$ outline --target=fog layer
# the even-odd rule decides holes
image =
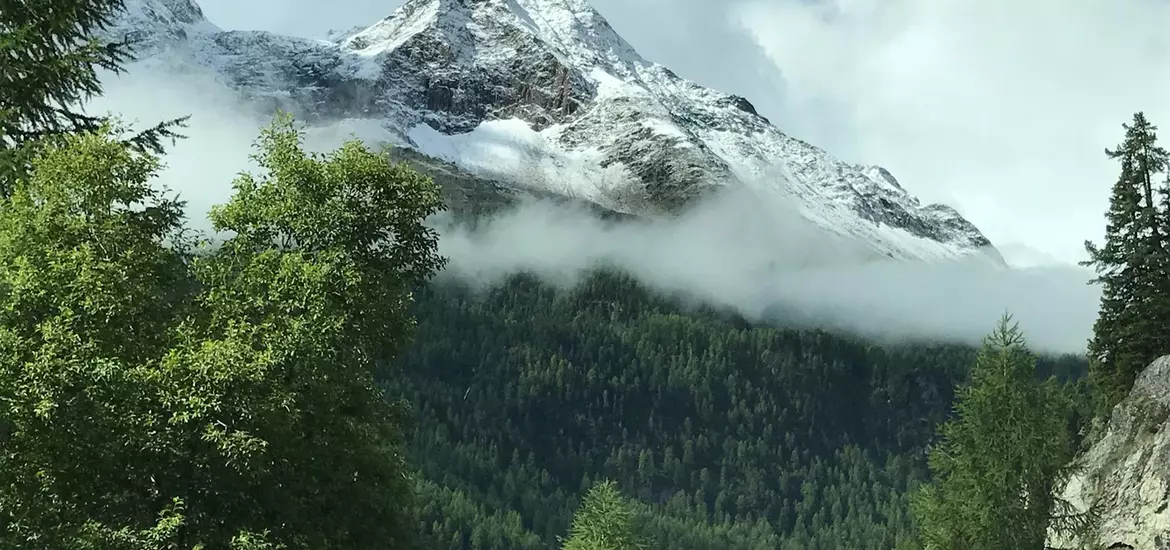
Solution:
[[[674,219],[620,224],[606,223],[580,209],[529,200],[470,231],[435,221],[441,232],[440,252],[452,259],[446,275],[479,285],[489,285],[516,271],[533,272],[559,284],[571,284],[581,274],[602,264],[619,267],[659,290],[682,293],[737,310],[749,317],[786,312],[871,335],[895,338],[935,338],[976,343],[1006,310],[1014,314],[1036,350],[1082,353],[1096,314],[1099,290],[1086,284],[1092,273],[1069,265],[1012,270],[983,260],[932,265],[878,260],[858,245],[827,235],[784,206],[730,191]],[[155,69],[139,66],[126,76],[106,76],[106,95],[90,104],[90,112],[110,111],[142,126],[191,113],[188,137],[169,148],[160,182],[186,199],[192,227],[207,229],[206,209],[230,197],[232,179],[241,171],[255,169],[247,156],[265,118],[208,75],[197,72],[162,77]],[[346,121],[309,129],[305,145],[315,151],[329,150],[354,135],[372,146],[389,137],[372,121]]]

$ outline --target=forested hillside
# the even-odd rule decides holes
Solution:
[[[927,478],[925,448],[950,412],[955,386],[963,380],[976,350],[967,346],[917,342],[884,347],[842,334],[754,325],[729,313],[691,307],[657,295],[625,276],[598,272],[574,288],[561,290],[524,275],[482,293],[450,281],[433,283],[417,295],[418,330],[415,343],[387,372],[388,387],[414,404],[417,426],[410,448],[424,478],[424,523],[443,548],[553,548],[566,531],[579,498],[597,479],[613,479],[625,495],[639,500],[652,549],[823,548],[890,549],[912,535],[908,491]],[[1080,357],[1043,358],[1040,373],[1076,377],[1086,368]]]

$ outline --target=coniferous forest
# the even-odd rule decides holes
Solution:
[[[596,480],[613,480],[624,494],[637,500],[652,548],[891,548],[911,540],[914,528],[909,506],[909,493],[929,477],[925,453],[938,425],[949,416],[956,386],[964,380],[977,350],[966,346],[918,342],[882,347],[856,338],[819,331],[758,327],[727,313],[690,308],[657,296],[627,277],[601,271],[571,290],[559,291],[531,277],[517,276],[504,285],[479,294],[453,283],[431,285],[417,297],[418,334],[386,380],[392,392],[413,401],[418,429],[411,445],[415,462],[423,471],[427,529],[447,548],[551,548],[567,530],[579,499]],[[1043,358],[1039,374],[1075,381],[1085,365],[1078,357]],[[1070,412],[1069,424],[1083,421]]]
[[[305,152],[296,122],[282,114],[260,132],[254,159],[260,171],[236,178],[232,196],[209,214],[214,228],[230,236],[214,241],[190,233],[181,202],[154,186],[170,139],[182,139],[183,118],[141,130],[81,111],[84,101],[102,92],[96,69],[117,71],[133,56],[133,43],[111,43],[99,35],[123,6],[122,0],[0,2],[0,447],[0,550],[553,549],[577,550],[860,549],[982,550],[1044,547],[1047,530],[1075,530],[1081,522],[1055,492],[1070,473],[1069,464],[1149,361],[1170,351],[1170,193],[1168,153],[1157,145],[1156,127],[1139,112],[1108,156],[1119,164],[1102,243],[1085,245],[1103,292],[1100,316],[1084,356],[1039,356],[1028,350],[1026,336],[1007,314],[979,347],[932,341],[879,342],[786,322],[783,310],[763,322],[656,292],[620,271],[599,269],[567,289],[521,272],[488,289],[444,277],[438,232],[426,223],[452,194],[407,165],[354,140],[325,155]]]

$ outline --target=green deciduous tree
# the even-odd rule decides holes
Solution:
[[[161,240],[178,236],[179,205],[163,197],[144,183],[158,166],[156,159],[135,155],[104,132],[70,137],[64,145],[47,148],[36,160],[36,171],[0,209],[0,411],[0,435],[4,452],[0,456],[0,548],[81,548],[85,547],[138,548],[145,538],[174,534],[181,507],[170,495],[151,494],[153,432],[166,425],[165,413],[152,406],[156,374],[148,360],[161,358],[167,347],[169,327],[182,312],[173,293],[188,282],[182,254],[159,245]],[[164,530],[149,532],[161,513]]]
[[[635,524],[635,512],[630,502],[623,498],[612,481],[603,481],[593,486],[587,493],[573,519],[568,538],[563,543],[562,550],[644,550],[648,546],[643,540]]]
[[[1166,208],[1167,188],[1158,189],[1159,176],[1165,174],[1170,157],[1166,150],[1157,146],[1156,128],[1139,111],[1131,124],[1124,125],[1126,137],[1116,150],[1106,150],[1107,155],[1121,164],[1121,173],[1113,188],[1107,220],[1104,244],[1098,247],[1091,242],[1084,243],[1090,258],[1081,264],[1093,267],[1098,274],[1094,281],[1102,287],[1101,308],[1088,349],[1091,362],[1091,375],[1101,413],[1119,402],[1129,391],[1138,373],[1155,358],[1170,351],[1170,243],[1170,212]]]
[[[988,336],[971,372],[969,383],[958,392],[954,418],[940,427],[941,440],[929,453],[929,463],[935,481],[918,492],[912,504],[919,523],[922,542],[928,550],[1042,549],[1051,520],[1061,517],[1060,528],[1065,527],[1067,508],[1053,492],[1066,477],[1074,451],[1067,425],[1069,401],[1053,378],[1039,383],[1036,374],[1036,359],[1027,349],[1023,335],[1006,315],[993,333]]]
[[[412,509],[413,482],[402,453],[403,410],[374,386],[375,360],[396,351],[411,338],[410,290],[441,266],[436,234],[421,222],[441,207],[435,185],[353,142],[328,155],[305,154],[290,119],[282,117],[262,134],[256,159],[266,174],[238,178],[232,200],[212,212],[213,225],[230,237],[212,246],[195,249],[183,232],[181,204],[150,186],[159,161],[127,146],[113,129],[71,136],[42,150],[0,215],[0,548],[238,548],[410,548],[418,525]]]
[[[100,94],[99,70],[120,73],[125,63],[131,60],[133,43],[127,40],[111,40],[100,37],[124,8],[125,0],[0,0],[0,72],[0,196],[9,194],[14,177],[24,172],[33,153],[29,149],[62,134],[96,130],[106,121],[105,117],[87,114],[80,108],[85,101]],[[164,122],[125,140],[136,148],[161,154],[163,140],[179,137],[174,131],[185,119]]]

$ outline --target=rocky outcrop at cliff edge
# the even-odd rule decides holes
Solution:
[[[1047,545],[1062,550],[1085,549],[1170,550],[1170,421],[1170,356],[1164,356],[1147,367],[1137,380],[1129,396],[1114,408],[1101,438],[1077,461],[1078,471],[1062,490],[1063,496],[1080,512],[1089,512],[1090,524],[1080,537],[1051,535]]]

